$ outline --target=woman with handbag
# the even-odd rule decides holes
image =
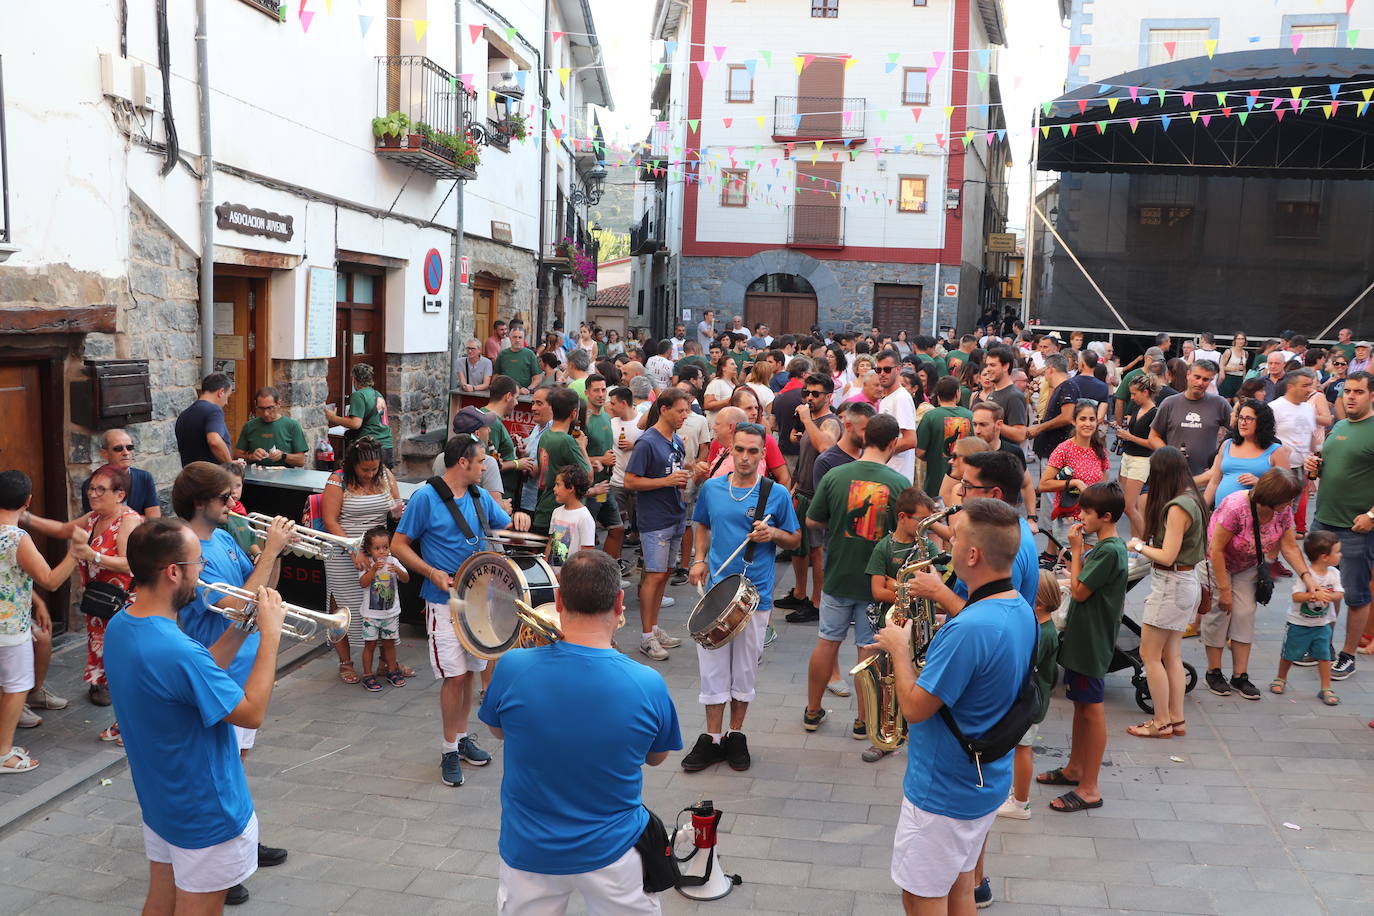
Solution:
[[[130,485],[127,470],[108,464],[92,474],[86,491],[92,511],[74,523],[87,541],[83,545],[78,533],[73,548],[85,589],[79,609],[87,615],[86,624],[88,648],[84,679],[88,685],[92,702],[104,706],[110,705],[103,655],[105,626],[108,620],[128,602],[133,585],[126,552],[129,536],[143,520],[143,516],[123,504]],[[99,740],[123,744],[117,722],[99,733]]]
[[[333,473],[326,482],[321,499],[321,519],[327,533],[356,539],[373,527],[386,524],[389,516],[401,503],[396,478],[383,465],[385,451],[377,440],[364,436],[346,447],[341,469]],[[350,615],[349,632],[335,644],[339,660],[339,677],[344,683],[355,684],[360,682],[351,657],[351,645],[362,645],[362,614],[363,590],[360,584],[360,574],[368,565],[368,558],[360,551],[351,552],[331,551],[325,561],[327,593],[340,608],[348,608]],[[402,666],[402,677],[414,676],[414,672]]]
[[[1127,545],[1152,563],[1152,589],[1144,604],[1140,649],[1155,710],[1153,719],[1127,729],[1134,737],[1169,738],[1185,734],[1183,703],[1186,690],[1186,676],[1181,657],[1182,634],[1195,619],[1202,593],[1196,568],[1206,557],[1207,514],[1202,495],[1197,490],[1186,458],[1179,449],[1167,445],[1152,453],[1147,483],[1148,493],[1144,510],[1145,539],[1134,538]]]
[[[1294,570],[1299,570],[1308,589],[1314,581],[1295,535],[1293,503],[1302,486],[1290,472],[1277,468],[1264,472],[1252,488],[1235,491],[1219,501],[1210,520],[1210,565],[1216,587],[1216,604],[1202,619],[1200,630],[1208,661],[1205,679],[1209,690],[1220,697],[1236,692],[1248,700],[1260,700],[1261,694],[1247,677],[1257,604],[1268,604],[1274,587],[1265,558],[1280,550]],[[1228,682],[1221,672],[1223,652],[1229,641],[1232,655],[1232,676]]]

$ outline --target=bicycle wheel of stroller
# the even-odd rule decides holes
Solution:
[[[1147,714],[1154,715],[1154,710],[1148,685],[1145,683],[1136,684],[1135,697],[1135,701],[1138,707]]]
[[[1189,663],[1182,663],[1187,676],[1187,683],[1185,689],[1185,693],[1191,693],[1197,684],[1198,678],[1196,668]]]

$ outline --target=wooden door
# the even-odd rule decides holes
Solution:
[[[875,285],[873,324],[885,333],[895,337],[899,331],[906,330],[910,336],[921,332],[921,308],[923,289],[920,285]]]
[[[40,387],[41,369],[38,363],[0,363],[0,415],[5,419],[0,425],[0,469],[24,471],[33,483],[32,507],[36,513],[43,513],[47,504],[42,400]]]
[[[492,332],[492,325],[498,315],[499,307],[498,302],[499,298],[498,289],[489,281],[482,277],[477,277],[473,292],[473,307],[474,311],[473,336],[483,345]]]
[[[839,163],[806,163],[798,162],[796,166],[797,176],[792,217],[792,244],[803,246],[809,245],[831,247],[843,244],[842,225],[843,211],[841,206],[843,165]]]
[[[329,402],[337,405],[336,410],[342,411],[352,390],[351,372],[354,365],[365,362],[374,368],[374,387],[385,395],[385,358],[383,293],[384,277],[380,272],[365,272],[356,268],[340,267],[337,277],[336,327],[335,354],[328,363]]]
[[[797,113],[801,116],[798,131],[798,136],[816,139],[837,139],[842,138],[845,56],[817,56],[798,74]]]
[[[816,324],[817,312],[817,298],[813,295],[790,293],[747,293],[745,300],[744,315],[746,326],[751,327],[760,322],[766,324],[775,337],[786,334],[809,335],[811,327]]]
[[[252,395],[260,385],[257,369],[254,317],[256,302],[255,280],[247,277],[216,276],[214,283],[215,332],[214,337],[214,371],[228,374],[234,382],[234,391],[225,410],[225,419],[232,438],[236,438],[243,425],[252,415]]]

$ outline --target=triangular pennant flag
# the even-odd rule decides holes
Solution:
[[[972,142],[976,132],[972,129],[966,130],[963,140],[965,147],[968,147]]]
[[[813,142],[817,151],[821,151],[824,141],[823,139],[818,139]]]
[[[1070,125],[1070,134],[1076,137],[1077,131],[1080,125],[1076,123]]]
[[[1047,126],[1042,126],[1041,129],[1042,135],[1048,139],[1051,127]]]
[[[911,111],[914,121],[919,122],[921,116],[922,108],[918,107],[911,107]]]
[[[1070,125],[1066,124],[1059,125],[1061,132],[1061,137],[1065,137],[1069,136],[1070,130]]]
[[[1219,106],[1225,106],[1226,104],[1228,92],[1219,92],[1214,94]]]
[[[1046,117],[1050,116],[1054,103],[1051,101],[1047,101],[1042,104],[1042,108],[1043,114]]]
[[[1238,115],[1239,120],[1242,126],[1246,124],[1249,116],[1249,112],[1248,111],[1244,112],[1239,112]]]
[[[700,124],[700,119],[688,119],[687,122],[690,131],[694,133],[697,132]]]
[[[518,32],[516,27],[511,26],[504,29],[505,38],[509,41],[513,41]]]
[[[743,62],[743,64],[751,80],[754,78],[757,66],[757,59],[748,59]]]
[[[847,71],[858,62],[858,58],[852,56],[844,58],[844,70]]]
[[[1370,106],[1370,102],[1363,102],[1359,103],[1359,107],[1357,111],[1357,117],[1363,117],[1366,113]]]
[[[1104,95],[1109,92],[1113,89],[1113,85],[1104,83],[1098,85],[1098,89],[1099,93]]]
[[[563,67],[558,70],[560,82],[565,88],[568,83],[571,71],[571,68]]]
[[[1109,111],[1114,114],[1119,104],[1119,99],[1116,97],[1109,97],[1107,100]]]
[[[985,71],[975,71],[975,78],[982,90],[986,90],[989,83],[989,74]]]
[[[711,62],[702,60],[703,61],[696,61],[695,66],[699,74],[703,81],[706,79]]]
[[[722,118],[723,126],[727,129],[732,128],[733,118]]]
[[[1287,112],[1287,110],[1282,108],[1276,108],[1275,112],[1277,120],[1281,122],[1283,118]]]
[[[362,38],[366,38],[369,28],[376,17],[359,14],[359,23]]]
[[[1301,47],[1303,42],[1304,35],[1300,32],[1293,32],[1290,37],[1290,43],[1293,53],[1296,55]]]
[[[1167,41],[1162,44],[1170,60],[1174,59],[1177,47],[1177,42],[1173,41]]]
[[[1106,121],[1099,121],[1095,123],[1100,134],[1104,134],[1106,127]]]
[[[996,138],[996,131],[988,131],[985,135],[986,145],[990,147],[993,143]]]
[[[937,132],[935,135],[937,144],[942,150],[945,146],[945,134]]]
[[[552,31],[551,34],[553,42],[556,43],[568,33],[561,31]]]
[[[1209,59],[1213,58],[1218,46],[1218,39],[1209,39],[1204,41],[1204,45]]]
[[[897,65],[898,60],[900,56],[900,52],[892,52],[887,55],[887,61],[885,65],[885,73],[891,73]]]
[[[772,64],[772,50],[760,50],[759,54],[764,60],[765,66],[771,68]]]
[[[427,32],[429,25],[429,20],[414,20],[413,25],[416,43],[423,41],[425,33]]]
[[[756,121],[759,127],[760,128],[764,128],[766,121],[766,115],[760,115],[756,117]]]
[[[1077,100],[1077,104],[1080,114],[1085,114],[1088,104],[1088,100],[1084,99]]]
[[[667,56],[672,56],[675,52],[679,43],[674,40],[665,41],[665,51]]]
[[[470,40],[475,45],[482,35],[485,29],[485,24],[472,24],[468,26],[470,36]]]
[[[1169,116],[1165,115],[1161,117],[1161,125],[1163,130],[1167,132],[1170,125],[1172,119]]]
[[[1133,86],[1128,89],[1132,101],[1138,101],[1138,94],[1139,92],[1138,87]]]
[[[666,63],[660,63],[662,62],[652,64],[655,78],[660,77],[666,67]]]
[[[1208,114],[1204,114],[1201,118],[1205,127],[1209,126],[1212,115]]]
[[[1069,59],[1071,64],[1076,64],[1077,61],[1083,47],[1079,45],[1071,45],[1069,48]]]
[[[463,74],[459,74],[458,79],[468,93],[473,93],[474,74],[470,73],[465,73]]]
[[[1232,107],[1224,107],[1222,110],[1223,116],[1229,118],[1232,112]]]
[[[1333,83],[1328,86],[1329,91],[1333,99],[1340,95],[1341,84],[1337,83]]]
[[[849,110],[844,110],[842,113],[844,123],[846,127],[851,125],[853,116],[853,112]]]
[[[713,50],[715,54],[716,62],[720,62],[727,50],[727,46],[713,46]]]
[[[1137,131],[1139,123],[1139,118],[1132,117],[1128,119],[1132,132],[1133,134]]]
[[[1347,32],[1348,47],[1353,48],[1357,47],[1361,29],[1350,29]]]
[[[1294,86],[1290,88],[1291,97],[1296,100],[1301,97],[1304,87],[1300,86]]]
[[[1194,93],[1191,91],[1184,91],[1182,96],[1185,107],[1191,107],[1194,99]]]
[[[1246,101],[1247,111],[1253,110],[1257,102],[1257,97],[1258,91],[1254,90],[1247,96]]]
[[[1305,98],[1300,101],[1299,105],[1299,109],[1300,113],[1305,111],[1310,101],[1310,100]]]
[[[1336,103],[1330,103],[1322,106],[1328,120],[1334,116]]]
[[[1200,112],[1194,110],[1189,112],[1190,120],[1191,118],[1192,123],[1196,123],[1199,117]]]
[[[888,110],[882,109],[877,112],[880,120],[885,122],[888,114]]]
[[[311,22],[316,14],[312,11],[302,10],[297,14],[304,34],[308,32]]]
[[[955,110],[954,106],[945,106],[945,115],[947,120],[951,118]]]

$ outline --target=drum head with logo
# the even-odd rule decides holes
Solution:
[[[519,634],[520,621],[516,611],[515,600],[526,600],[529,589],[520,567],[502,554],[484,552],[475,554],[466,561],[455,578],[457,605],[451,608],[456,634],[468,652],[483,658],[495,658],[513,646]]]

